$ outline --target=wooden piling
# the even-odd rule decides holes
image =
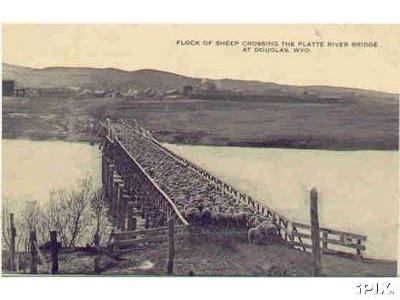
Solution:
[[[56,274],[59,272],[58,257],[58,250],[57,235],[57,231],[50,231],[50,235],[51,253],[51,259],[52,265],[51,270],[51,274]]]
[[[148,210],[145,214],[145,227],[147,230],[150,226],[150,213]]]
[[[310,201],[311,229],[312,249],[313,263],[312,276],[321,276],[321,265],[320,242],[320,233],[319,229],[318,208],[318,195],[317,190],[313,187],[310,194]]]
[[[135,210],[134,203],[130,201],[127,205],[127,230],[130,231],[136,230],[137,226],[137,220],[135,216]]]
[[[108,180],[107,184],[108,188],[107,187],[108,193],[108,199],[110,206],[111,206],[113,194],[113,185],[114,169],[114,165],[112,161],[110,159],[110,163],[108,165],[108,173],[107,171],[108,176]]]
[[[145,219],[146,211],[146,206],[142,201],[141,214],[142,219]]]
[[[119,212],[120,227],[122,231],[125,231],[127,227],[126,222],[127,224],[127,213],[128,215],[127,208],[128,210],[127,205],[130,200],[130,199],[129,195],[125,194],[124,194],[122,198],[121,204]],[[132,205],[133,207],[133,204]]]
[[[132,201],[128,201],[127,205],[126,206],[127,225],[127,230],[129,231],[133,230],[131,228],[131,220],[133,216],[134,207],[134,203]]]
[[[168,275],[172,275],[173,274],[174,260],[175,255],[174,238],[174,219],[172,218],[170,218],[168,222],[168,234],[169,249],[168,258],[167,273]]]
[[[11,212],[9,216],[10,218],[10,225],[11,241],[10,258],[11,266],[11,270],[15,271],[16,269],[16,246],[15,248],[16,240],[16,230],[14,220],[14,214],[12,213]]]
[[[37,250],[37,242],[36,231],[31,231],[30,234],[31,261],[30,272],[32,274],[37,274],[38,255]]]

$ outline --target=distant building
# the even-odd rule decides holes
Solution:
[[[179,91],[175,89],[171,90],[165,91],[164,95],[164,99],[179,99],[183,97],[183,94]]]
[[[5,96],[13,96],[14,92],[15,82],[14,80],[2,80],[2,95]]]
[[[217,87],[216,84],[206,79],[202,79],[200,83],[199,89],[201,90],[208,91],[217,91]]]
[[[189,96],[193,91],[193,86],[189,85],[185,85],[182,90],[183,95],[185,96]]]

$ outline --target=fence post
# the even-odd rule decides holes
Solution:
[[[357,257],[360,261],[362,258],[362,253],[360,248],[358,248],[356,249]],[[357,239],[357,244],[358,246],[362,245],[362,243],[361,239]]]
[[[58,261],[58,252],[57,235],[57,231],[50,231],[50,235],[51,251],[51,259],[52,263],[51,274],[57,274],[59,270]]]
[[[15,265],[16,257],[15,253],[16,247],[15,249],[16,237],[16,230],[14,222],[14,214],[12,213],[11,212],[9,216],[10,218],[10,222],[11,240],[11,258],[10,256],[11,262],[11,270],[15,271],[16,269],[16,263]]]
[[[321,268],[320,245],[320,235],[319,230],[318,207],[318,195],[317,190],[313,187],[310,194],[310,199],[311,229],[312,248],[313,264],[313,268],[312,272],[313,276],[319,276],[321,273]]]
[[[323,240],[322,244],[323,248],[322,249],[322,253],[327,253],[328,247],[328,240],[327,242],[328,236],[328,232],[325,232],[324,230],[323,235]]]
[[[34,230],[30,232],[30,240],[31,260],[30,273],[32,274],[36,274],[37,272],[37,266],[38,260],[37,262],[38,255],[36,247],[37,245],[36,230],[35,232]]]
[[[174,219],[172,218],[170,218],[168,222],[168,229],[169,237],[168,235],[169,247],[169,251],[168,260],[167,273],[168,275],[172,275],[173,273],[174,259],[175,255],[174,238]]]

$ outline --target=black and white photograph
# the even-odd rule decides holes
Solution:
[[[2,24],[2,225],[1,272],[3,277],[65,276],[246,277],[397,277],[399,225],[399,93],[400,25],[314,25],[133,24]]]

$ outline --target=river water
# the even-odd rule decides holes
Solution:
[[[341,151],[279,149],[173,145],[166,145],[172,150],[209,170],[238,189],[264,202],[269,206],[295,221],[309,223],[309,190],[315,186],[319,193],[319,204],[320,222],[322,226],[368,235],[367,248],[367,256],[397,260],[399,179],[399,164],[397,152],[387,151]],[[100,164],[101,154],[98,147],[83,143],[55,141],[2,140],[2,195],[15,207],[28,200],[47,201],[51,190],[76,186],[80,180],[91,175],[100,185]]]
[[[95,183],[100,184],[100,164],[101,154],[97,146],[92,146],[86,143],[58,141],[2,140],[2,192],[3,198],[9,200],[10,205],[14,208],[25,201],[30,200],[41,202],[48,201],[50,191],[56,189],[76,187],[79,181],[91,175]]]
[[[310,223],[309,212],[309,191],[314,187],[319,191],[319,215],[321,226],[368,235],[366,256],[370,257],[392,259],[397,259],[398,255],[399,187],[399,156],[397,151],[339,151],[230,147],[167,145],[170,149],[203,167],[247,194],[261,200],[270,207],[295,221],[300,222]]]

